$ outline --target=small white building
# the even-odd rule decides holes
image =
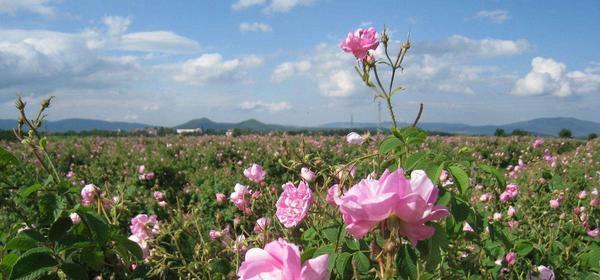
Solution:
[[[202,129],[200,128],[195,128],[193,129],[176,129],[177,134],[198,134],[202,133]]]

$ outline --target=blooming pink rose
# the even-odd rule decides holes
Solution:
[[[145,172],[145,167],[144,165],[140,165],[139,167],[138,165],[138,173],[140,174],[144,174]]]
[[[509,229],[513,230],[517,228],[519,224],[519,222],[514,220],[511,220],[507,222],[507,224],[509,228]]]
[[[555,280],[555,275],[552,269],[548,267],[541,265],[536,268],[536,271],[532,274],[533,273],[528,273],[527,278],[527,280]]]
[[[593,188],[591,192],[592,196],[594,196],[594,197],[598,196],[598,192],[599,193],[597,188]]]
[[[479,199],[482,202],[487,202],[491,200],[492,196],[492,194],[488,193],[484,193],[486,194],[482,194]]]
[[[513,217],[516,213],[517,211],[515,210],[517,209],[512,206],[509,206],[509,209],[507,210],[507,214],[509,217]]]
[[[216,199],[216,203],[219,205],[222,205],[224,203],[226,196],[225,194],[221,193],[216,193],[215,195]]]
[[[551,208],[555,209],[559,207],[560,205],[560,204],[559,200],[555,199],[551,199],[549,203]]]
[[[130,229],[133,235],[135,235],[141,239],[146,240],[153,237],[158,233],[160,226],[156,215],[151,215],[149,216],[145,214],[139,214],[131,220]]]
[[[375,225],[393,215],[400,219],[399,233],[405,236],[415,245],[418,240],[424,240],[431,237],[435,232],[434,228],[424,224],[429,221],[440,219],[450,214],[445,206],[434,206],[438,195],[438,190],[427,176],[423,170],[412,171],[410,182],[405,178],[401,168],[392,173],[386,170],[379,180],[363,179],[339,197],[333,197],[338,205],[348,232],[355,238],[361,238],[370,231]]]
[[[598,199],[594,198],[595,199],[591,199],[590,202],[590,206],[595,207],[599,205],[600,203]]]
[[[594,238],[598,237],[600,233],[600,229],[599,228],[595,228],[597,229],[587,231],[587,235],[593,238]]]
[[[465,222],[464,221],[463,227],[463,231],[466,232],[475,232],[474,230],[469,223]]]
[[[242,185],[238,183],[238,184],[235,185],[234,190],[235,190],[230,196],[230,201],[235,204],[236,207],[240,210],[245,211],[248,205],[248,201],[246,196],[251,194],[251,190],[246,186]]]
[[[301,170],[301,178],[307,182],[309,182],[309,183],[315,180],[316,178],[316,174],[312,171],[309,169],[305,167],[304,166]]]
[[[364,141],[364,139],[362,137],[362,136],[355,132],[351,132],[346,136],[346,140],[349,144],[356,145],[361,145]]]
[[[159,202],[164,201],[165,197],[164,193],[163,193],[159,191],[155,191],[153,194],[153,196],[157,202]]]
[[[329,260],[328,255],[323,255],[307,260],[302,265],[299,248],[295,245],[287,242],[281,238],[267,244],[264,249],[257,248],[253,248],[247,251],[244,260],[239,269],[238,274],[240,280],[261,279],[278,279],[301,280],[324,280],[329,278],[329,273],[328,266]]]
[[[144,179],[149,181],[154,179],[155,175],[155,173],[153,172],[149,172],[144,174]]]
[[[81,192],[82,200],[82,204],[85,206],[89,206],[94,202],[94,198],[98,190],[98,188],[93,184],[89,184],[85,185]]]
[[[284,190],[276,204],[277,209],[276,211],[276,215],[281,223],[288,229],[297,225],[305,218],[312,203],[313,198],[312,196],[312,192],[306,183],[302,181],[297,188],[293,183],[289,182],[282,186]]]
[[[379,42],[378,39],[378,35],[375,29],[371,27],[372,28],[366,29],[359,28],[353,33],[348,33],[347,38],[340,43],[340,47],[341,47],[343,51],[351,53],[358,59],[363,60],[367,55],[369,50],[375,50],[378,46]]]
[[[515,184],[509,184],[505,189],[505,191],[500,195],[500,199],[502,202],[506,202],[513,199],[518,195],[519,191],[519,186]]]
[[[265,177],[266,174],[263,169],[261,165],[256,164],[252,164],[252,166],[244,170],[243,173],[245,177],[254,182],[259,183],[263,181]]]
[[[267,217],[262,217],[257,220],[254,228],[254,232],[256,233],[260,233],[267,229],[268,227],[271,223],[271,219]]]
[[[578,194],[577,198],[578,196],[578,199],[585,199],[587,197],[587,193],[586,191],[582,191]]]
[[[337,206],[336,205],[334,198],[335,196],[339,196],[340,193],[339,186],[338,184],[335,184],[329,188],[327,192],[326,201],[329,205],[333,206]]]
[[[510,266],[514,265],[516,262],[517,258],[517,254],[514,252],[510,252],[506,254],[505,259],[506,263]]]

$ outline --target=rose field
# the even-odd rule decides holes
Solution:
[[[46,114],[52,115],[53,105],[61,99],[44,98],[38,111],[19,96],[15,103],[18,113],[13,140],[0,140],[0,279],[278,279],[301,280],[346,279],[600,279],[600,138],[578,139],[569,137],[507,136],[437,136],[418,128],[423,106],[422,102],[414,122],[403,128],[397,125],[392,99],[405,89],[393,82],[401,77],[404,59],[411,48],[410,36],[393,45],[385,28],[380,34],[372,27],[349,33],[340,44],[340,55],[354,56],[357,74],[376,100],[382,101],[391,121],[390,129],[377,133],[362,131],[332,135],[318,131],[302,133],[275,132],[238,135],[94,136],[50,134],[43,129]]]

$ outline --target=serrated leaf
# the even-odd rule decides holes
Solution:
[[[33,251],[29,251],[24,254],[16,261],[12,267],[9,278],[11,280],[15,280],[17,279],[22,280],[37,279],[38,277],[43,275],[55,267],[59,263],[51,256],[50,252],[46,251],[35,250],[39,248],[34,248]]]
[[[23,235],[18,235],[9,241],[8,241],[4,248],[10,250],[23,250],[21,251],[29,250],[33,248],[37,247],[37,241],[27,236]]]
[[[403,279],[417,279],[416,255],[409,246],[405,245],[400,247],[397,255],[397,259],[398,267],[397,271],[399,275]]]
[[[479,165],[479,166],[481,170],[482,170],[485,172],[494,176],[501,186],[505,186],[506,184],[506,179],[504,174],[499,170],[498,169],[488,165],[482,164]]]
[[[32,185],[21,189],[19,190],[18,195],[22,198],[26,198],[33,193],[38,191],[42,186],[41,184],[37,183],[36,183]]]
[[[353,255],[353,261],[360,272],[366,272],[370,269],[371,265],[371,263],[368,257],[362,252],[355,252]]]
[[[4,256],[2,260],[2,265],[6,267],[7,268],[11,268],[17,260],[18,259],[18,255],[12,253]]]
[[[528,255],[534,248],[532,243],[528,241],[524,240],[518,240],[516,244],[516,251],[518,256],[520,257],[524,257]]]
[[[81,210],[77,212],[80,217],[92,234],[93,238],[101,245],[105,243],[108,239],[109,233],[109,229],[108,225],[101,216],[94,212],[89,211],[83,211]]]
[[[360,244],[358,240],[351,239],[347,239],[346,242],[346,246],[351,250],[356,251],[360,250]]]
[[[135,242],[132,241],[125,237],[118,235],[116,235],[111,238],[116,242],[116,247],[121,248],[126,252],[132,256],[133,256],[135,260],[142,260],[143,258],[143,252],[139,245]],[[128,257],[126,256],[121,256],[124,257]]]
[[[382,141],[379,147],[379,153],[382,154],[386,154],[394,150],[398,147],[400,147],[403,143],[397,138],[393,136],[388,136],[387,138]]]
[[[89,278],[87,273],[84,268],[80,265],[76,263],[68,262],[66,262],[61,265],[60,269],[71,279],[87,279]]]
[[[61,239],[71,227],[73,225],[71,219],[68,217],[60,217],[58,220],[53,223],[50,229],[49,234],[48,236],[51,241],[57,241]]]
[[[317,249],[315,248],[305,248],[302,252],[301,257],[301,261],[302,263],[307,260],[312,258],[315,253]]]
[[[316,237],[317,233],[315,229],[313,228],[309,228],[303,232],[301,236],[301,240],[305,241],[309,241],[314,239]]]
[[[344,273],[346,270],[349,264],[349,262],[352,256],[350,253],[346,252],[341,252],[337,257],[335,263],[335,267],[336,271],[339,275],[343,277]]]
[[[405,170],[413,170],[417,165],[426,155],[426,153],[424,152],[418,152],[408,156],[404,165]]]

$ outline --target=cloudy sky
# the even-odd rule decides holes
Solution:
[[[399,120],[409,121],[413,119],[420,101],[426,105],[422,121],[460,122],[471,124],[500,124],[540,117],[561,116],[600,121],[600,1],[389,1],[322,0],[144,1],[0,0],[0,118],[15,118],[14,99],[18,92],[32,104],[49,95],[57,96],[48,118],[55,120],[73,117],[148,123],[158,125],[176,125],[193,118],[208,117],[217,121],[235,122],[251,118],[270,123],[312,125],[348,120],[377,122],[377,104],[353,69],[354,57],[339,50],[339,42],[353,29],[372,26],[380,30],[387,24],[395,47],[411,31],[413,44],[397,82],[408,89],[395,97],[394,103]]]

